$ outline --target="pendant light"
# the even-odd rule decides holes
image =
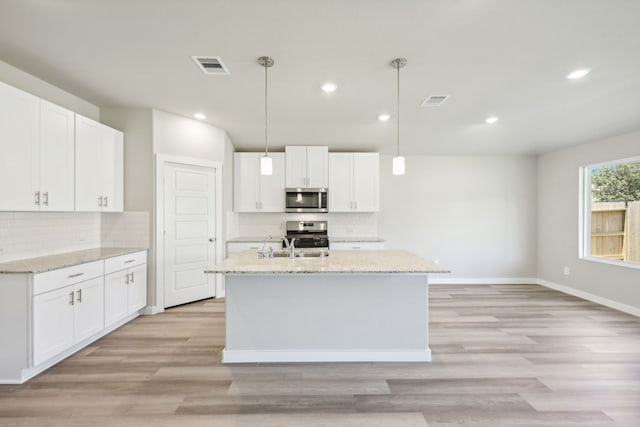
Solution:
[[[390,64],[396,69],[397,73],[397,113],[396,117],[397,121],[397,155],[393,158],[393,162],[392,167],[393,175],[405,175],[405,158],[400,155],[400,86],[400,68],[404,67],[407,63],[406,59],[402,58],[396,58]]]
[[[263,56],[258,58],[258,63],[264,67],[265,73],[264,111],[265,111],[264,115],[265,121],[264,129],[265,151],[264,156],[260,160],[260,171],[261,175],[273,175],[273,165],[272,158],[268,154],[268,104],[267,95],[268,69],[274,65],[274,61],[271,57]]]

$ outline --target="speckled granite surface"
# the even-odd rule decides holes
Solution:
[[[245,251],[231,256],[221,263],[211,267],[206,273],[243,274],[282,274],[311,273],[378,273],[382,274],[397,273],[449,273],[448,269],[405,251],[391,250],[351,251],[342,251],[332,250],[326,258],[279,258],[261,259],[255,251]]]
[[[145,250],[145,248],[96,248],[59,254],[0,263],[0,274],[23,273],[41,273],[57,269],[113,257]]]

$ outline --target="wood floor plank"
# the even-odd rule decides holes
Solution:
[[[455,286],[440,285],[430,287],[430,344],[433,356],[432,363],[321,363],[221,365],[221,353],[224,347],[224,300],[207,300],[170,309],[160,315],[140,317],[24,384],[0,386],[0,426],[188,426],[245,427],[267,426],[426,427],[486,426],[497,427],[580,427],[640,426],[640,319],[536,285],[489,285]]]

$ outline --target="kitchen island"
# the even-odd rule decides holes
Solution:
[[[236,254],[210,269],[206,273],[223,273],[226,277],[226,345],[223,355],[223,363],[371,361],[431,361],[431,354],[428,343],[428,274],[449,272],[445,268],[404,251],[375,250],[371,251],[330,251],[328,257],[262,258],[253,250]]]

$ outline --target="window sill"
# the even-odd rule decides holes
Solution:
[[[581,260],[590,261],[599,263],[612,265],[622,267],[634,269],[640,269],[640,263],[631,262],[627,261],[622,261],[610,260],[605,258],[601,258],[597,257],[588,256],[586,257],[580,257]]]

